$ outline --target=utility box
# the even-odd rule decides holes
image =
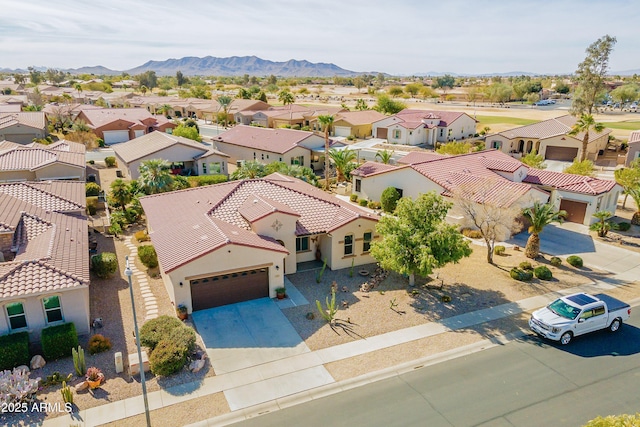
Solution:
[[[131,376],[136,375],[140,373],[140,366],[137,352],[128,355],[129,373]],[[142,354],[143,368],[145,372],[148,372],[150,369],[148,357],[145,351],[143,349]]]
[[[124,369],[123,366],[123,359],[122,352],[116,352],[114,356],[115,367],[116,373],[122,373]]]

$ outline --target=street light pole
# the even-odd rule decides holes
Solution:
[[[142,353],[137,322],[135,305],[132,282],[132,277],[133,273],[130,267],[129,260],[129,256],[125,256],[126,266],[124,273],[127,277],[132,305],[133,314],[134,330],[137,348],[139,369],[141,380],[142,389],[145,411],[147,427],[151,427],[150,416],[147,395],[144,366],[142,358]]]

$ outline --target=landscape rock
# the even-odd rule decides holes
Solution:
[[[204,366],[206,361],[204,360],[206,359],[199,359],[191,362],[189,366],[189,370],[194,373],[196,373],[201,370]]]
[[[87,381],[83,381],[81,382],[75,386],[75,391],[77,392],[81,391],[86,390],[89,388],[89,385]]]
[[[39,369],[45,366],[46,362],[44,358],[40,355],[37,355],[32,358],[30,362],[30,366],[32,370]]]
[[[20,370],[27,371],[25,372],[30,372],[30,370],[28,366],[24,365],[21,365],[15,368],[15,369]]]

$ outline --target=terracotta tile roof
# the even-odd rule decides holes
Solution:
[[[230,157],[230,156],[212,147],[209,147],[208,151],[203,154],[202,155],[197,157],[197,159],[203,159],[213,155],[217,156],[226,157]]]
[[[305,140],[315,134],[311,132],[287,129],[280,128],[276,129],[242,125],[238,125],[230,129],[217,136],[212,140],[244,147],[281,154],[283,154],[298,146]]]
[[[38,129],[45,129],[46,125],[45,115],[44,112],[21,112],[17,113],[0,113],[0,129],[18,124],[24,125]]]
[[[56,163],[60,163],[83,168],[85,167],[85,157],[84,153],[63,151],[64,145],[58,145],[52,149],[34,148],[23,146],[0,151],[0,171],[35,170]]]
[[[477,203],[485,204],[501,207],[508,207],[530,191],[536,191],[536,189],[528,185],[510,181],[500,177],[479,177],[474,175],[454,172],[449,174],[445,182],[445,189],[442,193],[443,196],[454,197],[458,191],[462,196],[472,200]]]
[[[154,121],[155,126],[159,126],[172,122],[162,115],[152,115],[150,112],[143,108],[112,108],[108,109],[83,110],[81,113],[87,121],[87,124],[92,128],[97,129],[121,119],[132,124],[130,125],[140,124],[144,121],[150,119]],[[149,126],[144,124],[145,128]]]
[[[422,120],[433,121],[438,120],[437,126],[443,127],[447,127],[459,118],[467,114],[462,112],[444,111],[409,109],[404,109],[392,117],[395,119],[395,123],[393,123],[409,129],[414,129],[420,126],[424,126],[427,124]]]
[[[209,147],[199,142],[186,138],[169,134],[159,131],[155,131],[122,143],[116,144],[112,147],[115,153],[126,162],[128,163],[153,154],[173,146],[178,145],[186,146],[200,151],[204,154],[209,150]]]
[[[367,177],[369,176],[394,170],[401,168],[401,166],[398,166],[371,161],[367,161],[356,169],[351,172],[352,177],[353,176]]]
[[[628,142],[629,143],[636,142],[640,141],[640,130],[635,130],[637,131],[632,131],[629,137]]]
[[[334,123],[340,121],[344,121],[349,124],[353,126],[371,124],[386,117],[385,115],[377,111],[373,110],[366,110],[362,111],[347,111],[338,113],[334,119]]]
[[[556,188],[560,190],[583,194],[596,195],[608,192],[618,184],[615,181],[569,174],[564,173],[530,168],[527,175],[523,181],[527,183]]]
[[[255,234],[251,230],[251,220],[255,220],[266,212],[274,209],[292,215],[299,215],[296,227],[296,235],[327,233],[349,222],[361,217],[377,221],[376,216],[342,201],[302,181],[275,173],[262,179],[244,180],[143,197],[141,201],[151,230],[150,235],[164,271],[168,272],[190,261],[228,244],[237,244],[286,253],[286,249],[271,238]],[[180,206],[182,209],[167,209],[166,206]],[[257,197],[260,202],[253,206]]]
[[[11,262],[0,263],[0,299],[89,285],[89,276],[88,231],[86,218],[79,211],[83,212],[84,207],[66,200],[54,192],[59,189],[63,194],[77,193],[80,188],[84,197],[84,182],[61,181],[54,185],[47,187],[47,183],[0,184],[0,229],[13,232],[12,249],[15,253],[15,258]]]
[[[403,164],[411,164],[422,163],[422,162],[434,160],[444,157],[445,156],[434,152],[430,152],[412,151],[398,160],[398,163]]]
[[[544,139],[562,135],[567,135],[571,128],[577,121],[576,117],[569,115],[565,115],[559,117],[505,131],[496,134],[509,139],[523,138]],[[590,132],[589,140],[592,141],[610,133],[611,129],[604,129],[601,133]],[[584,133],[580,133],[569,137],[582,140]]]

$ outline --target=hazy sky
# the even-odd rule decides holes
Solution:
[[[548,74],[573,72],[584,57],[585,47],[607,33],[618,38],[618,42],[611,57],[610,70],[621,71],[640,68],[640,2],[632,0],[325,0],[312,2],[288,0],[126,0],[0,0],[0,68],[25,68],[32,65],[61,68],[101,65],[116,70],[131,69],[147,61],[190,56],[255,56],[274,61],[293,59],[332,63],[353,71],[378,71],[399,75],[408,75],[427,72],[484,73],[523,71]]]

